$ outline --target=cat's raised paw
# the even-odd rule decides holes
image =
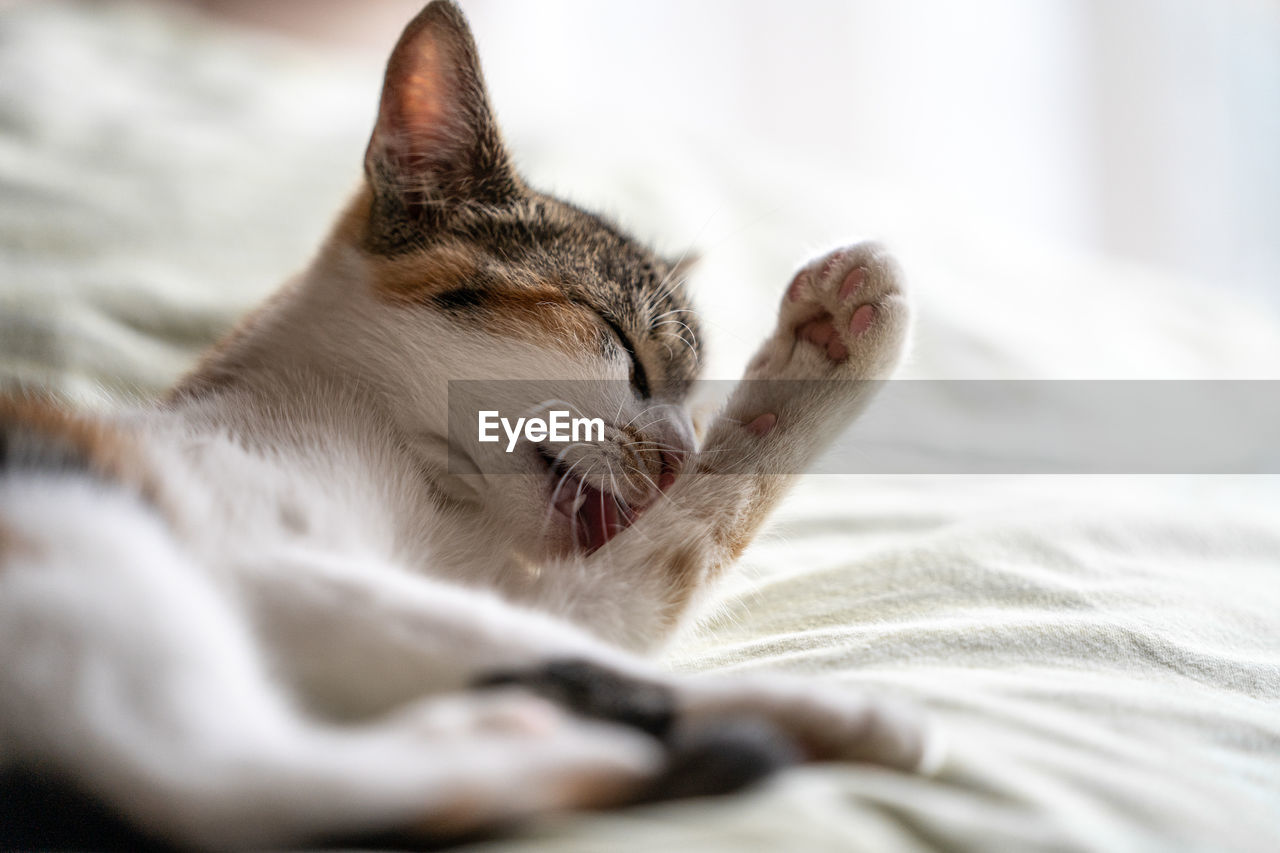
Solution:
[[[805,469],[822,449],[866,406],[884,380],[891,376],[906,347],[910,323],[909,306],[900,269],[888,252],[877,243],[866,242],[833,251],[810,262],[793,277],[781,302],[778,323],[749,364],[744,377],[723,412],[723,429],[710,431],[702,453],[704,469],[720,471],[750,469],[768,473],[793,474]],[[767,455],[756,454],[765,441],[771,449]]]
[[[777,329],[749,367],[748,379],[785,379],[830,378],[863,379],[883,378],[890,373],[903,346],[907,330],[908,310],[900,270],[890,255],[876,242],[864,242],[833,251],[807,264],[793,278],[782,301]]]

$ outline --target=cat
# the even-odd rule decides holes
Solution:
[[[868,402],[876,383],[891,374],[907,342],[910,313],[899,267],[880,245],[862,242],[806,264],[784,291],[778,322],[722,410],[696,438],[687,400],[701,360],[698,320],[687,299],[684,264],[660,256],[604,219],[529,187],[513,168],[486,94],[474,40],[458,7],[434,0],[407,26],[390,57],[361,185],[309,267],[218,345],[163,401],[107,415],[80,414],[34,397],[0,404],[0,766],[80,790],[148,838],[201,849],[283,845],[392,833],[433,840],[493,829],[539,813],[731,791],[792,760],[850,760],[916,770],[929,760],[931,731],[918,711],[851,689],[780,676],[669,675],[644,658],[687,622],[700,600],[745,548],[792,481]],[[451,399],[451,379],[494,379],[484,409],[527,414],[545,403],[537,383],[560,376],[574,384],[572,410],[602,420],[605,435],[592,442],[468,445],[460,451],[452,421],[478,412]],[[480,451],[505,454],[501,476]]]

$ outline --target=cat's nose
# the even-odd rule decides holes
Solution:
[[[657,446],[663,448],[660,459],[660,468],[657,479],[659,492],[664,492],[673,485],[686,459],[694,451],[696,444],[695,434],[689,413],[682,407],[674,405],[662,406],[661,417],[653,426]]]
[[[696,449],[696,437],[690,413],[684,407],[667,403],[656,410],[661,416],[655,424],[658,439],[666,449],[681,461]]]
[[[668,452],[663,452],[662,463],[662,471],[658,480],[659,492],[665,492],[676,482],[676,476],[683,462],[682,457],[674,453]]]

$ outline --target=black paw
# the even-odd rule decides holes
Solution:
[[[560,659],[532,669],[495,672],[478,680],[475,687],[519,686],[562,705],[577,714],[633,727],[661,739],[669,733],[676,716],[672,689],[659,684],[629,677],[585,660],[575,659]]]
[[[667,766],[640,798],[640,802],[727,794],[746,788],[779,769],[798,762],[801,758],[801,751],[794,741],[775,726],[761,718],[747,717],[731,717],[702,722],[696,726],[678,727],[667,740],[668,748]]]
[[[782,767],[800,761],[801,751],[791,738],[765,719],[743,715],[689,723],[680,720],[673,690],[668,686],[624,675],[586,660],[563,658],[532,669],[497,672],[476,681],[476,687],[518,686],[558,703],[580,715],[636,728],[664,742],[668,758],[666,768],[638,798],[640,802],[724,794],[744,788]]]

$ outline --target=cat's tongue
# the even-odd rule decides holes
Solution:
[[[571,481],[557,489],[553,499],[555,508],[571,520],[578,545],[585,553],[591,553],[607,544],[611,539],[634,522],[637,512],[610,494],[580,481]]]
[[[588,553],[595,551],[604,545],[619,532],[627,527],[630,521],[626,512],[621,509],[614,497],[583,483],[583,503],[577,514],[577,531],[579,543]]]

